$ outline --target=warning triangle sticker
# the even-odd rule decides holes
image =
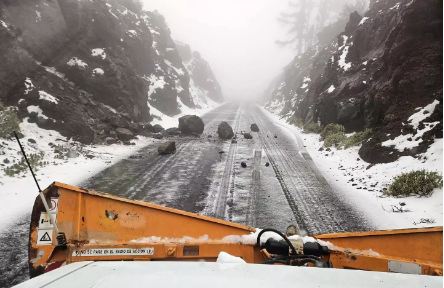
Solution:
[[[45,232],[43,236],[41,237],[39,241],[51,241],[51,239],[48,233],[49,232]]]

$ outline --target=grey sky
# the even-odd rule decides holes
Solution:
[[[278,47],[274,41],[285,36],[285,28],[280,26],[276,19],[280,12],[286,9],[287,0],[143,0],[147,10],[157,10],[164,15],[172,33],[173,38],[189,44],[193,50],[199,51],[210,63],[222,87],[225,97],[259,97],[270,82],[292,58],[294,52],[289,49]]]

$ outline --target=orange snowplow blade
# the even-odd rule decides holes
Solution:
[[[248,235],[256,229],[231,222],[152,204],[147,202],[131,200],[56,182],[44,191],[47,201],[52,204],[59,232],[63,232],[67,241],[66,249],[57,246],[57,233],[50,223],[42,202],[40,198],[36,198],[32,214],[29,247],[29,259],[31,276],[40,274],[50,268],[52,263],[84,261],[89,260],[128,260],[181,259],[187,260],[198,259],[215,260],[221,250],[243,258],[248,262],[252,263],[260,261],[261,255],[250,245],[244,245],[222,239],[227,236]]]
[[[404,229],[366,232],[340,233],[317,235],[316,238],[330,243],[337,247],[340,253],[331,253],[330,258],[334,266],[338,268],[345,268],[364,269],[370,267],[378,271],[391,272],[401,272],[418,274],[437,275],[442,275],[443,244],[443,227],[433,227],[429,228]],[[347,251],[354,252],[352,257],[347,257]]]
[[[29,264],[31,277],[47,272],[64,264],[81,261],[132,260],[166,260],[183,261],[192,260],[215,261],[221,251],[243,258],[248,263],[262,263],[270,256],[255,245],[254,228],[226,221],[140,201],[130,200],[112,195],[55,182],[43,192],[51,208],[49,212],[56,221],[58,229],[52,224],[41,199],[37,197],[33,208],[29,242]],[[442,227],[432,228],[319,235],[314,237],[327,243],[331,250],[325,258],[335,268],[341,268],[437,275],[442,275]]]

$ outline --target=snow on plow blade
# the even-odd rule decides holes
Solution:
[[[131,200],[55,182],[43,192],[50,207],[51,217],[46,210],[40,197],[36,198],[32,214],[29,243],[29,265],[31,278],[69,263],[85,261],[134,260],[164,260],[175,261],[194,260],[215,261],[221,251],[243,258],[248,263],[263,263],[270,255],[262,248],[255,246],[254,228],[226,221],[140,201]],[[330,248],[329,253],[322,257],[334,268],[359,269],[364,270],[434,275],[442,275],[442,227],[432,228],[354,233],[329,234],[314,236]],[[55,220],[54,226],[51,218]]]

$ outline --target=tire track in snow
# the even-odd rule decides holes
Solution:
[[[338,196],[325,181],[320,180],[321,176],[316,174],[320,172],[312,170],[312,163],[308,163],[297,151],[290,149],[283,149],[284,141],[292,142],[292,140],[288,141],[287,137],[279,134],[279,141],[274,138],[264,137],[264,133],[274,135],[277,127],[261,112],[256,108],[249,113],[253,113],[253,117],[261,126],[260,137],[264,144],[264,147],[272,165],[275,165],[274,170],[277,171],[276,175],[281,185],[290,206],[299,224],[311,234],[344,231],[353,231],[366,230],[369,228],[362,217],[348,205],[339,199]]]
[[[226,209],[228,194],[232,193],[231,189],[234,189],[234,164],[236,155],[237,147],[237,143],[232,143],[231,141],[226,162],[224,172],[222,177],[222,181],[219,187],[215,204],[214,209],[211,214],[215,217],[225,219],[226,213]],[[234,123],[234,133],[236,136],[239,128],[240,118],[240,108],[238,108],[235,118]]]
[[[276,175],[276,177],[281,187],[287,201],[296,221],[295,225],[298,225],[299,231],[301,227],[305,227],[304,219],[300,216],[302,212],[298,211],[298,207],[295,200],[292,195],[283,177],[279,168],[271,154],[271,149],[268,144],[263,135],[262,131],[265,126],[263,122],[259,119],[253,115],[254,123],[260,123],[260,130],[258,134],[263,148],[270,163]]]

